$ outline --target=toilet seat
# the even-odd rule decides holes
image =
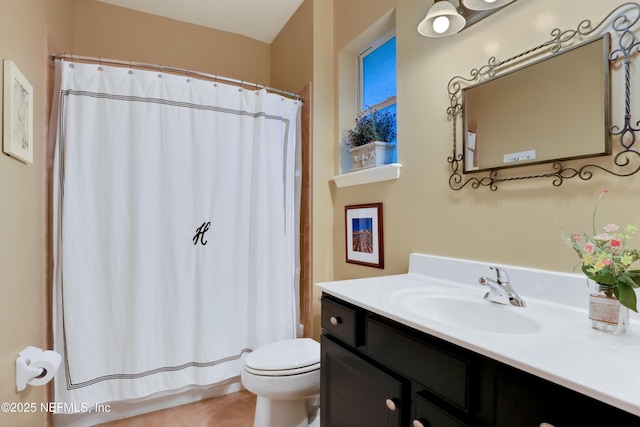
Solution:
[[[245,370],[251,374],[263,376],[287,376],[303,374],[320,369],[320,346],[318,342],[308,338],[294,339],[280,341],[268,344],[252,352],[245,358],[244,365]]]
[[[310,366],[293,369],[283,370],[263,370],[255,369],[245,366],[245,371],[252,374],[262,376],[274,376],[272,377],[281,376],[287,376],[298,375],[315,371],[320,369],[320,363],[319,363]]]

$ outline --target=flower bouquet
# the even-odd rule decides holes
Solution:
[[[396,136],[396,115],[388,111],[381,112],[375,109],[367,111],[356,118],[356,124],[355,128],[348,131],[348,139],[347,146],[352,147],[359,147],[374,141],[386,142],[388,143],[394,140]]]
[[[365,168],[379,166],[390,163],[393,159],[393,151],[396,145],[392,142],[396,136],[396,115],[388,111],[381,112],[375,109],[368,110],[356,118],[356,124],[355,128],[348,131],[346,147],[352,147],[348,150],[351,157],[351,171]]]
[[[604,232],[597,234],[595,225],[597,209],[601,199],[608,191],[604,188],[598,198],[595,205],[592,218],[593,235],[582,232],[572,233],[569,237],[563,232],[563,237],[568,246],[574,249],[581,260],[578,264],[586,276],[614,295],[617,300],[626,307],[637,312],[637,301],[634,289],[640,287],[640,270],[631,270],[631,265],[640,258],[640,250],[628,248],[628,242],[633,234],[638,231],[638,227],[632,224],[622,228],[615,224],[606,224],[603,228]]]

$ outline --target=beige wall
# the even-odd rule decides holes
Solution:
[[[313,202],[313,261],[313,283],[332,280],[333,276],[333,242],[331,238],[333,205],[329,182],[330,177],[336,174],[335,159],[337,148],[333,138],[334,133],[335,65],[333,28],[334,0],[314,0],[313,49],[313,129],[312,133],[313,155],[313,178],[312,182]],[[319,322],[320,312],[318,296],[314,292],[314,336],[318,340],[320,332]]]
[[[195,70],[265,85],[270,85],[270,45],[250,38],[145,13],[92,0],[75,0],[73,54],[83,55],[156,64]]]
[[[334,109],[334,40],[333,27],[334,5],[332,0],[305,0],[272,44],[272,86],[295,92],[305,86],[308,82],[312,82],[312,91],[311,108],[313,119],[311,134],[312,154],[312,254],[312,283],[333,280],[333,205],[329,179],[336,174],[335,160],[337,146],[333,143],[335,110]],[[314,295],[314,321],[313,334],[317,339],[320,333],[319,322],[319,306],[318,295]]]
[[[297,91],[311,81],[312,93],[311,108],[313,120],[311,133],[312,156],[312,283],[333,280],[333,203],[330,184],[330,180],[337,172],[335,160],[338,146],[334,143],[336,109],[334,100],[337,90],[335,83],[334,26],[334,0],[305,0],[272,44],[272,86],[291,91]],[[319,296],[315,292],[313,304],[314,320],[313,335],[317,340],[320,334],[319,319],[320,311]]]
[[[358,0],[344,1],[336,0],[334,7],[334,20],[335,48],[337,52],[342,49],[397,5],[395,3],[403,3],[393,0]],[[402,7],[400,4],[396,7]]]
[[[4,155],[0,155],[0,287],[0,402],[37,403],[38,412],[9,414],[0,411],[0,425],[20,427],[44,425],[47,418],[45,413],[39,412],[39,403],[50,399],[45,394],[46,387],[30,387],[18,394],[15,389],[15,361],[18,352],[30,345],[46,348],[48,330],[45,328],[47,284],[45,277],[46,265],[46,191],[45,176],[46,128],[48,108],[48,82],[49,70],[47,56],[48,46],[70,48],[72,39],[71,17],[73,10],[73,0],[3,0],[0,6],[0,58],[13,60],[34,88],[34,164],[27,165]]]
[[[571,2],[560,2],[553,0],[519,1],[484,21],[454,36],[440,39],[431,39],[420,36],[415,29],[429,6],[422,0],[397,1],[398,103],[398,160],[403,165],[400,180],[331,190],[334,203],[333,231],[334,277],[340,279],[406,272],[409,253],[418,252],[569,272],[577,261],[574,253],[566,248],[560,236],[559,220],[571,230],[575,227],[589,229],[593,204],[601,188],[607,187],[611,190],[601,205],[599,216],[601,222],[637,223],[640,204],[636,197],[640,176],[622,178],[599,172],[591,181],[571,180],[555,188],[548,179],[501,184],[495,193],[486,188],[454,191],[448,187],[449,170],[446,158],[451,155],[451,124],[447,119],[447,82],[455,75],[467,75],[471,69],[485,64],[490,56],[506,58],[548,40],[551,30],[576,28],[581,19],[589,18],[596,24],[612,9],[624,2],[611,0],[591,0],[580,2],[580,10]],[[345,205],[383,201],[384,214],[385,270],[380,270],[345,263],[343,219]],[[623,125],[623,84],[620,70],[615,70],[613,78],[613,124]],[[357,11],[369,8],[369,0],[354,0],[349,3],[354,13],[340,18],[342,29],[336,20],[336,35],[348,32],[347,27],[364,28],[368,25],[357,25]],[[346,36],[336,43],[336,53],[350,40]],[[375,22],[375,16],[362,18],[369,24]],[[637,64],[632,79],[640,80]],[[573,138],[569,127],[564,138]],[[477,280],[471,276],[469,284]]]
[[[271,44],[271,86],[291,92],[298,92],[313,80],[313,27],[314,0],[305,0]]]

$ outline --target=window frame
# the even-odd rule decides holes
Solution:
[[[397,73],[396,76],[396,95],[389,97],[381,102],[373,105],[368,106],[368,109],[364,104],[364,67],[363,62],[365,57],[374,52],[378,48],[383,45],[396,36],[395,28],[381,37],[371,44],[357,55],[358,71],[358,80],[357,85],[358,91],[357,98],[357,115],[367,115],[371,113],[375,110],[379,111],[392,105],[397,104]],[[397,70],[397,51],[396,53],[396,72]]]

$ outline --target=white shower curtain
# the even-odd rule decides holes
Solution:
[[[150,71],[56,61],[58,89],[54,177],[54,346],[64,359],[55,381],[55,401],[85,405],[142,397],[187,386],[214,384],[239,375],[243,357],[254,348],[269,342],[296,336],[295,259],[294,170],[299,102],[261,90],[253,91],[219,83]]]

